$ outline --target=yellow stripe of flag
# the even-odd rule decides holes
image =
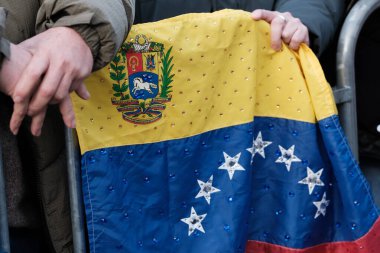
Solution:
[[[299,56],[284,45],[282,52],[276,52],[270,48],[270,32],[269,25],[263,21],[253,21],[247,12],[232,10],[225,10],[209,14],[189,14],[157,22],[133,26],[129,35],[118,55],[111,64],[90,76],[85,82],[92,96],[89,101],[84,101],[73,95],[81,152],[106,147],[155,142],[182,138],[225,127],[251,122],[255,116],[263,116],[284,118],[314,123],[316,119],[307,81],[301,67]],[[311,75],[312,82],[324,87],[318,99],[327,100],[329,110],[321,109],[318,118],[336,113],[330,89],[324,78],[323,75]],[[315,57],[308,57],[312,52],[302,47],[302,59],[307,59],[309,65],[320,67]],[[142,71],[147,75],[157,74],[158,80],[156,88],[154,83],[143,80]],[[157,96],[153,98],[132,98],[140,94],[154,95],[156,90]],[[136,77],[141,76],[141,81]]]

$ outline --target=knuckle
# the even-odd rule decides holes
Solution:
[[[41,74],[38,68],[34,67],[31,67],[29,70],[28,75],[31,80],[38,80],[40,78]]]
[[[272,21],[272,30],[274,27],[277,28],[282,27],[284,24],[285,23],[283,19],[279,17],[275,17]]]
[[[60,62],[61,67],[66,67],[70,66],[70,62],[69,59],[65,58],[63,58]]]
[[[46,88],[41,88],[40,93],[42,97],[47,98],[51,98],[53,96],[54,92],[55,91],[51,88],[45,87]]]
[[[293,21],[296,23],[301,23],[301,20],[298,18],[293,18]]]
[[[303,39],[298,37],[292,39],[292,43],[298,45],[303,42]]]
[[[66,58],[63,58],[61,62],[59,64],[59,68],[63,70],[66,73],[72,73],[73,71],[73,62]]]
[[[35,105],[31,105],[28,109],[27,114],[28,116],[32,117],[38,114],[39,110],[38,109]]]
[[[258,11],[261,16],[266,17],[270,15],[270,12],[267,10],[263,9],[259,9]]]
[[[283,31],[281,37],[284,39],[290,39],[291,37],[291,33],[287,31]]]
[[[24,110],[18,110],[20,111],[15,111],[14,113],[16,117],[20,118],[24,118],[26,115],[26,111]]]
[[[55,93],[54,100],[54,101],[59,102],[60,102],[65,98],[65,94],[61,92],[60,92],[56,94]]]

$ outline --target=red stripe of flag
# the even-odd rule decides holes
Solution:
[[[369,232],[358,240],[350,242],[336,242],[326,243],[311,247],[303,249],[295,249],[268,243],[257,241],[248,241],[246,251],[246,253],[376,253],[380,252],[380,218],[377,221]]]

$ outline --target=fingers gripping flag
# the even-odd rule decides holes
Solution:
[[[93,74],[86,82],[93,98],[85,102],[73,96],[82,156],[82,179],[90,249],[91,253],[120,252],[252,252],[267,253],[374,252],[380,247],[378,213],[366,181],[352,155],[339,123],[331,90],[314,55],[303,45],[298,52],[291,51],[284,44],[282,52],[275,52],[270,47],[269,25],[264,22],[251,20],[248,12],[226,10],[210,14],[189,14],[158,22],[133,26],[130,34],[117,55],[107,67]]]

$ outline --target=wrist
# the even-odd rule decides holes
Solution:
[[[100,47],[100,42],[99,44],[100,39],[98,34],[95,29],[93,29],[88,25],[76,25],[72,26],[69,26],[78,33],[90,49],[93,58],[93,62],[95,62],[98,56],[98,54]]]

